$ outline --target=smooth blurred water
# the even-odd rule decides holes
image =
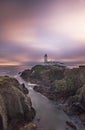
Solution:
[[[35,121],[38,125],[39,129],[44,130],[42,129],[47,130],[65,130],[66,125],[65,122],[67,119],[68,121],[68,118],[65,113],[64,113],[62,109],[58,109],[57,106],[58,105],[56,105],[51,101],[45,97],[40,94],[36,92],[32,89],[30,89],[29,94],[31,98],[33,105],[33,106],[36,110],[37,113],[36,114]]]

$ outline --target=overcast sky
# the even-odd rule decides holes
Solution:
[[[53,60],[64,62],[62,61],[73,62],[85,62],[85,4],[84,0],[0,0],[0,65],[17,65],[24,64],[30,61],[43,61],[43,55],[47,53],[50,60],[55,59]]]

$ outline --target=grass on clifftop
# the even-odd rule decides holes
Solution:
[[[9,80],[10,78],[7,76],[0,76],[0,82],[4,82]]]
[[[16,88],[20,89],[19,85],[20,87],[20,85],[18,81],[14,78],[7,76],[0,76],[0,85],[5,85],[7,87],[8,86],[12,86],[13,84]]]
[[[66,82],[63,78],[63,80],[55,80],[55,86],[57,90],[58,91],[62,91],[66,90],[67,86],[66,87]]]
[[[38,72],[42,72],[46,71],[46,67],[41,65],[37,65],[33,67],[32,70]]]

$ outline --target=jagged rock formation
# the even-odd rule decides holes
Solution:
[[[23,88],[15,78],[7,77],[9,76],[3,76],[5,77],[0,76],[0,130],[13,130],[15,127],[16,129],[17,130],[18,126],[16,125],[22,122],[28,122],[32,120],[35,114],[35,110],[32,107],[32,105],[30,97],[28,97],[25,93],[24,95],[25,91],[27,94],[26,88],[24,88],[25,90],[24,92]]]

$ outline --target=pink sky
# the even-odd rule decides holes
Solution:
[[[49,55],[50,59],[55,59],[58,61],[79,62],[83,62],[84,64],[85,54],[85,4],[84,0],[32,0],[5,0],[1,2],[0,3],[0,64],[3,65],[15,65],[24,64],[30,61],[43,61],[43,56],[46,52]]]

